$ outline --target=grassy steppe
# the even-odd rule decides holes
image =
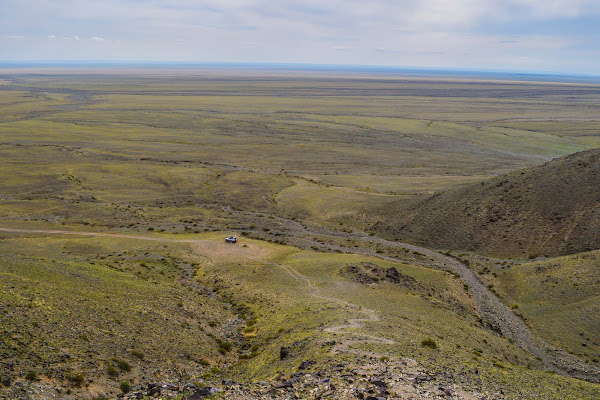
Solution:
[[[595,146],[598,130],[590,123],[584,134],[561,127],[595,119],[597,88],[592,85],[564,85],[503,82],[454,82],[429,80],[356,78],[226,77],[207,75],[156,76],[128,75],[56,75],[10,76],[12,82],[2,87],[0,120],[2,167],[2,210],[14,220],[37,218],[63,221],[77,215],[91,223],[116,227],[110,215],[119,206],[150,206],[163,227],[177,219],[156,209],[169,199],[178,211],[192,206],[179,215],[204,212],[208,207],[227,205],[247,211],[281,213],[333,225],[341,223],[367,227],[387,216],[391,199],[402,206],[449,188]],[[276,204],[276,194],[296,183],[298,176],[309,179],[288,193],[292,200]],[[212,210],[206,225],[229,218]],[[120,215],[119,221],[138,224],[149,220]],[[517,118],[524,126],[502,127],[497,124]],[[310,198],[309,204],[299,204],[296,197]],[[332,185],[325,191],[322,184]]]
[[[454,371],[461,387],[492,393],[502,389],[508,398],[598,398],[598,386],[543,372],[540,362],[481,324],[462,282],[450,274],[420,265],[393,263],[366,256],[308,251],[289,246],[297,232],[294,224],[311,225],[327,250],[319,225],[345,233],[387,221],[434,194],[598,145],[598,87],[591,85],[560,85],[505,82],[454,82],[439,80],[310,77],[221,77],[212,75],[60,74],[12,75],[0,88],[0,226],[81,231],[116,232],[164,239],[160,242],[110,237],[78,237],[2,234],[0,242],[0,293],[3,376],[24,383],[28,372],[37,374],[35,384],[62,385],[75,396],[115,395],[122,379],[136,384],[153,380],[218,379],[224,377],[266,379],[295,370],[301,361],[315,360],[325,366],[365,355],[351,352],[358,349],[377,359],[411,357],[432,372]],[[357,309],[343,302],[371,309],[380,319],[366,324],[355,332],[391,339],[395,344],[347,342],[361,337],[324,331],[356,317]],[[368,285],[347,274],[347,267],[367,263],[396,268],[410,286],[382,280]],[[535,330],[561,347],[575,343],[569,332],[543,333],[546,310],[526,307],[533,299],[519,297],[505,287],[506,296],[519,302]],[[222,235],[242,232],[263,241],[244,239],[237,247],[222,245]],[[317,292],[290,274],[287,265],[308,278]],[[291,348],[289,359],[279,360],[282,345]],[[437,350],[421,346],[424,338],[435,340]],[[591,335],[595,324],[580,327]],[[582,121],[592,121],[579,132]],[[414,256],[414,264],[426,261]]]

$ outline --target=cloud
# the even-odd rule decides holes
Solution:
[[[567,18],[573,18],[583,14],[584,13],[594,13],[594,8],[597,8],[597,0],[516,0],[512,0],[508,3],[519,6],[530,11],[535,17],[542,18],[562,17]]]
[[[76,59],[178,60],[207,61],[337,63],[466,67],[517,66],[525,53],[530,52],[527,67],[538,59],[544,65],[562,65],[566,59],[582,70],[597,71],[597,43],[600,39],[600,8],[597,0],[280,0],[151,0],[0,0],[3,9],[0,15],[0,37],[5,46],[0,52],[16,59],[55,58]],[[27,46],[18,46],[6,39],[16,33],[27,37]],[[110,42],[110,46],[90,46],[84,50],[76,41]],[[45,49],[43,44],[57,37],[64,38],[59,48]],[[102,32],[125,39],[109,40],[98,34]],[[546,27],[543,32],[535,30],[542,24]],[[46,32],[57,32],[55,37]]]

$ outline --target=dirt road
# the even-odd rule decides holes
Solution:
[[[556,350],[539,338],[535,337],[525,323],[495,296],[479,279],[475,273],[462,262],[433,250],[411,244],[391,241],[361,233],[350,234],[333,232],[320,228],[308,228],[294,221],[289,221],[295,230],[304,234],[306,240],[311,241],[310,235],[328,236],[335,238],[351,238],[378,244],[406,249],[424,254],[434,260],[435,265],[441,269],[449,269],[459,275],[461,280],[469,286],[469,290],[478,307],[478,311],[484,321],[496,330],[500,331],[504,337],[511,339],[519,346],[542,361],[548,369],[562,375],[593,382],[600,382],[600,369],[583,362],[576,357],[563,351]],[[334,301],[355,309],[367,318],[357,318],[349,319],[347,324],[324,329],[331,333],[340,333],[357,335],[366,338],[362,340],[390,344],[394,342],[384,338],[360,334],[348,330],[358,328],[369,322],[377,322],[379,318],[374,311],[331,297],[322,296],[308,278],[289,266],[274,264],[283,268],[296,279],[304,281],[312,291],[314,296],[329,301]],[[169,239],[156,237],[115,233],[54,230],[0,228],[0,232],[94,236],[100,236],[175,243],[189,243],[212,242],[192,239]],[[359,249],[340,246],[331,246],[336,250],[352,253],[369,255],[393,261],[404,262],[403,260],[393,257],[383,256],[369,249]]]
[[[348,319],[346,324],[325,328],[324,331],[336,334],[341,334],[358,336],[364,338],[361,340],[345,340],[340,344],[345,348],[355,342],[393,344],[394,341],[381,337],[354,332],[354,330],[363,327],[364,323],[375,322],[380,320],[375,311],[334,297],[322,295],[319,289],[314,286],[308,278],[300,273],[292,267],[287,265],[268,262],[252,257],[247,257],[255,261],[281,268],[292,277],[300,281],[304,282],[311,291],[311,296],[330,302],[337,303],[352,310],[357,313],[356,317],[361,314],[366,315],[366,318],[357,318]],[[76,231],[54,230],[20,229],[6,228],[0,227],[0,232],[39,234],[49,234],[79,236],[104,237],[110,237],[163,242],[178,243],[211,243],[214,241],[187,239],[171,239],[138,235],[134,235],[104,232],[92,232]],[[340,345],[338,345],[337,350],[341,350]]]
[[[313,285],[309,278],[303,275],[289,265],[267,262],[254,258],[250,259],[266,264],[276,266],[282,269],[295,279],[305,283],[311,291],[311,296],[329,302],[336,303],[353,312],[357,318],[351,318],[346,320],[347,324],[338,325],[324,328],[323,331],[335,334],[350,335],[362,338],[360,339],[344,339],[332,348],[332,352],[357,352],[348,348],[355,343],[374,343],[391,345],[395,343],[394,341],[386,338],[357,332],[355,330],[362,327],[367,323],[377,322],[381,320],[374,310],[362,307],[353,303],[330,296],[323,295],[319,289]],[[361,313],[367,318],[358,318]],[[369,355],[374,355],[370,352]]]

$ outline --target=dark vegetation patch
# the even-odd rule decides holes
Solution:
[[[383,267],[370,262],[362,262],[360,263],[346,266],[343,270],[343,273],[359,283],[366,284],[374,284],[382,282],[386,282],[403,287],[404,288],[413,291],[423,291],[427,289],[427,285],[418,281],[413,277],[401,273],[394,267]]]
[[[422,340],[421,345],[423,347],[425,347],[433,349],[437,349],[437,344],[434,339],[428,338],[427,338]]]

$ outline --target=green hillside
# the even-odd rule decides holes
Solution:
[[[597,289],[600,284],[600,252],[595,251],[517,265],[497,273],[497,277],[493,282],[507,304],[516,305],[518,311],[539,336],[556,346],[578,355],[594,364],[600,362],[600,341],[597,334],[600,330],[600,297]]]

